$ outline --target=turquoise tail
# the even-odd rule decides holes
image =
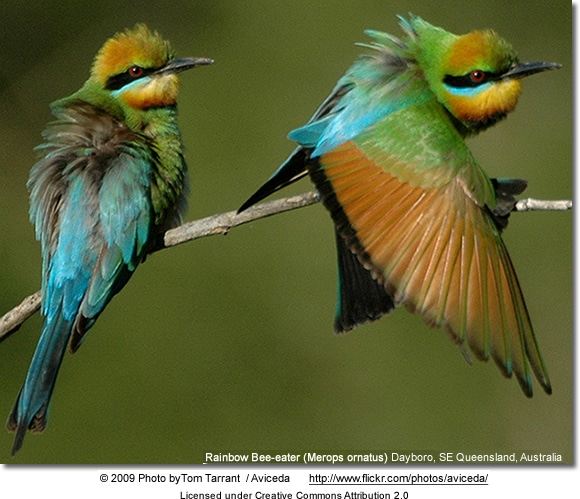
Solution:
[[[49,405],[57,376],[72,330],[73,322],[64,320],[60,310],[51,320],[47,319],[42,329],[41,336],[33,357],[26,379],[7,421],[8,430],[16,433],[11,455],[15,455],[22,446],[27,430],[35,432],[41,432],[46,428]]]

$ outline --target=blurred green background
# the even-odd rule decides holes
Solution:
[[[469,365],[442,331],[432,330],[403,309],[340,338],[332,335],[336,270],[332,223],[322,206],[318,205],[232,229],[229,235],[200,240],[152,255],[105,311],[78,353],[66,355],[53,398],[51,421],[43,436],[29,435],[15,460],[9,457],[13,436],[0,429],[0,461],[15,463],[201,463],[206,451],[366,451],[559,452],[568,463],[572,461],[572,213],[515,213],[505,238],[515,264],[555,391],[547,397],[536,384],[535,398],[527,400],[514,380],[505,380],[492,362]],[[455,33],[491,26],[516,46],[522,60],[551,60],[563,63],[563,69],[526,79],[519,108],[507,121],[469,142],[489,175],[529,178],[527,195],[543,199],[572,197],[572,8],[568,2],[333,0],[254,1],[94,2],[55,1],[26,3],[6,0],[0,5],[0,34],[0,314],[40,287],[40,251],[27,217],[28,197],[25,185],[44,124],[51,119],[47,104],[76,90],[86,78],[95,53],[109,36],[137,22],[146,22],[169,39],[179,55],[214,57],[216,64],[183,75],[180,118],[191,173],[190,220],[237,208],[270,174],[294,147],[285,134],[309,118],[362,48],[353,43],[367,40],[362,30],[370,28],[401,34],[395,15],[412,12]],[[0,418],[7,416],[25,376],[41,325],[38,314],[0,346]],[[312,189],[308,179],[283,192],[288,195]]]

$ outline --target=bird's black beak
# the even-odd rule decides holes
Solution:
[[[212,64],[214,61],[208,58],[201,58],[190,57],[186,58],[179,58],[171,60],[164,66],[155,72],[159,74],[166,73],[177,73],[199,66]]]
[[[519,79],[530,75],[549,70],[557,69],[561,68],[561,64],[549,62],[526,62],[522,63],[516,63],[505,73],[500,77],[503,79]]]

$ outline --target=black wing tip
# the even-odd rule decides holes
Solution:
[[[339,232],[339,228],[335,227],[336,242],[338,265],[338,288],[337,305],[333,331],[338,334],[345,333],[362,324],[378,320],[396,307],[392,297],[386,290],[383,284],[374,278],[371,272],[361,262],[358,256],[350,249],[349,245]]]
[[[552,387],[550,382],[546,374],[543,375],[545,376],[539,377],[538,375],[538,381],[539,381],[542,388],[547,395],[552,395]]]
[[[542,378],[538,377],[538,380],[542,388],[546,394],[547,395],[552,395],[552,387],[550,382],[546,377]],[[524,392],[528,398],[532,398],[533,396],[533,390],[531,380],[525,390],[523,384],[522,385],[522,389],[524,389]]]
[[[295,182],[305,176],[307,172],[305,170],[304,172],[291,178],[280,178],[276,174],[267,181],[249,198],[238,209],[236,213],[239,214],[256,204],[277,191]]]
[[[507,367],[503,359],[494,357],[493,360],[503,376],[508,379],[515,377],[521,390],[527,398],[533,398],[534,394],[533,381],[533,377],[531,372],[518,372]],[[552,387],[548,376],[544,368],[538,369],[531,367],[536,379],[544,391],[547,395],[552,395]],[[481,357],[475,352],[480,360],[487,361],[488,357],[485,356]]]
[[[240,206],[235,214],[239,214],[245,211],[252,206],[263,200],[263,199],[267,197],[275,191],[267,188],[268,182],[261,187]]]
[[[533,388],[531,384],[524,383],[520,383],[521,388],[524,393],[526,397],[530,399],[533,398]]]
[[[306,163],[307,163],[309,151],[299,146],[278,169],[248,200],[243,203],[237,211],[238,214],[246,210],[250,207],[277,191],[295,182],[304,177],[307,173]]]
[[[534,392],[533,388],[533,384],[531,376],[521,376],[516,373],[516,377],[521,389],[527,398],[533,398]],[[542,388],[547,395],[552,395],[552,387],[550,382],[547,376],[544,372],[541,376],[536,373],[536,378]],[[507,377],[511,377],[511,374],[503,373]]]
[[[391,312],[395,305],[387,301],[384,303],[379,303],[376,308],[369,310],[365,310],[360,313],[350,311],[346,313],[342,311],[338,312],[334,322],[334,332],[338,335],[348,333],[357,327],[369,322],[373,322],[378,320]]]

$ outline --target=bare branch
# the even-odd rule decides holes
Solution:
[[[200,238],[218,234],[227,234],[231,228],[262,218],[311,205],[318,202],[318,196],[316,192],[312,191],[303,194],[262,203],[251,207],[239,214],[235,211],[215,215],[202,219],[186,223],[174,229],[167,231],[164,236],[163,245],[155,250],[162,249]]]
[[[2,341],[20,328],[21,324],[32,316],[39,310],[41,302],[41,292],[37,290],[37,292],[27,297],[17,306],[0,318],[0,341]]]
[[[532,211],[564,211],[572,209],[572,200],[539,200],[531,198],[528,198],[517,201],[515,207],[515,211],[519,212]]]
[[[316,192],[312,191],[303,194],[258,204],[239,214],[234,211],[215,215],[198,220],[186,223],[165,233],[163,240],[154,250],[155,251],[174,246],[193,240],[218,234],[226,234],[233,228],[252,221],[317,203],[319,199]],[[39,291],[27,297],[17,306],[0,318],[0,342],[17,331],[20,325],[40,309],[41,295]],[[521,212],[534,210],[555,211],[568,210],[572,208],[572,200],[539,200],[528,198],[517,202],[514,211]]]

